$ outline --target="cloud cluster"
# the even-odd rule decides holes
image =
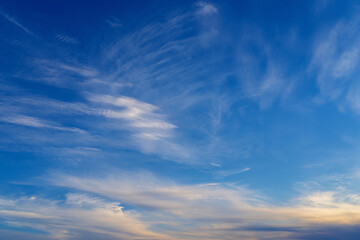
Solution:
[[[143,223],[137,220],[137,215],[130,212],[124,212],[120,204],[121,203],[105,201],[104,199],[83,194],[68,193],[63,201],[50,200],[33,197],[24,197],[13,200],[0,199],[0,209],[6,208],[8,210],[0,210],[1,219],[2,223],[9,227],[18,228],[27,228],[37,230],[40,237],[45,235],[49,239],[82,239],[93,234],[106,237],[103,239],[165,239],[161,234],[157,234],[147,230],[147,226]]]
[[[19,139],[23,144],[32,145],[36,137],[39,144],[41,138],[46,138],[49,130],[63,131],[67,134],[65,143],[59,143],[59,146],[63,145],[68,146],[72,141],[74,149],[85,148],[95,145],[101,147],[104,145],[134,149],[150,154],[156,154],[164,158],[179,161],[184,161],[189,157],[186,149],[177,143],[174,130],[178,127],[166,120],[166,116],[160,113],[160,109],[153,105],[130,97],[122,96],[99,95],[91,93],[86,93],[87,102],[68,102],[45,98],[34,97],[16,98],[8,98],[4,99],[4,104],[0,106],[3,111],[0,115],[0,122],[11,124],[6,131],[10,134],[14,134],[18,136],[18,131],[14,126],[23,127],[23,135],[30,131],[33,128],[38,129],[36,134],[30,142],[20,138]],[[64,126],[60,122],[56,122],[61,115],[62,120],[72,116],[91,118],[95,119],[90,126],[86,118],[75,122],[70,119],[66,123],[74,126]],[[98,133],[100,131],[111,134],[111,138]],[[34,107],[38,108],[34,111],[30,111],[26,110]],[[75,141],[85,142],[85,138],[88,146]],[[20,104],[28,107],[29,108],[19,107]],[[60,137],[58,140],[63,141],[59,134],[56,135]],[[64,149],[64,153],[69,152]],[[80,128],[86,128],[86,131]],[[56,141],[56,138],[51,140]],[[84,135],[77,135],[80,133]]]
[[[110,147],[114,149],[134,149],[144,153],[175,161],[193,163],[202,161],[192,146],[185,146],[183,136],[192,135],[194,131],[206,129],[211,119],[205,119],[204,123],[192,121],[191,108],[213,104],[209,101],[214,94],[200,91],[208,83],[208,79],[199,80],[199,76],[207,73],[207,66],[213,64],[216,59],[205,59],[201,63],[193,58],[199,52],[204,52],[209,50],[203,43],[213,28],[212,24],[203,26],[210,19],[199,19],[197,12],[207,16],[218,15],[217,9],[210,3],[199,2],[195,11],[182,11],[171,15],[165,22],[152,22],[142,26],[134,31],[122,33],[105,44],[99,44],[99,53],[92,57],[97,59],[96,63],[88,64],[73,53],[79,42],[73,37],[62,33],[56,34],[57,44],[42,42],[47,48],[30,50],[21,72],[15,72],[15,76],[30,82],[26,84],[38,86],[40,90],[32,94],[17,86],[10,90],[10,82],[7,78],[4,85],[9,89],[9,96],[0,97],[4,104],[0,105],[3,111],[1,121],[29,128],[24,130],[23,134],[36,128],[36,135],[45,140],[50,130],[61,130],[69,133],[66,141],[61,137],[48,140],[52,142],[59,138],[58,146],[62,147],[64,141],[77,147]],[[4,130],[15,139],[18,131],[14,126]],[[120,22],[115,18],[109,18],[109,24],[117,28]],[[87,136],[73,136],[74,130],[83,131]],[[184,123],[185,127],[178,125],[179,121]],[[55,53],[43,49],[54,49]],[[11,95],[22,95],[19,99]],[[30,145],[37,141],[25,142]],[[183,135],[178,134],[181,128]],[[178,122],[170,121],[170,117]],[[86,141],[89,146],[84,146]]]
[[[1,199],[0,204],[2,218],[8,226],[29,227],[50,234],[53,238],[72,239],[81,239],[80,232],[93,232],[120,239],[240,239],[310,239],[307,234],[312,233],[314,237],[331,226],[341,232],[360,224],[359,196],[338,191],[328,192],[309,192],[288,202],[281,205],[270,205],[268,200],[257,193],[246,188],[232,184],[209,183],[205,184],[179,184],[168,179],[162,179],[145,172],[139,173],[121,172],[100,178],[88,177],[77,177],[61,174],[52,175],[48,180],[54,185],[71,188],[72,193],[67,194],[65,200],[47,200],[34,197],[23,197],[15,200]]]

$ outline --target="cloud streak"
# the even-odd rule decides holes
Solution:
[[[11,16],[2,10],[0,8],[0,15],[1,15],[5,18],[10,22],[15,25],[21,29],[26,33],[30,35],[36,36],[35,35],[35,34],[21,24],[15,17]]]
[[[75,45],[79,44],[79,41],[72,37],[68,36],[64,34],[57,34],[56,37],[59,41],[66,43],[66,44]]]
[[[59,126],[56,124],[52,122],[42,120],[38,118],[22,115],[13,115],[15,116],[0,117],[0,121],[8,123],[30,127],[39,128],[48,128],[52,129],[57,130],[72,132],[85,133],[85,131],[81,129],[74,127],[67,127]]]
[[[111,27],[116,28],[122,27],[122,25],[118,19],[114,17],[112,17],[106,20],[106,21]]]

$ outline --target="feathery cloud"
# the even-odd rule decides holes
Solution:
[[[314,47],[312,59],[309,68],[309,72],[314,73],[316,77],[317,84],[319,88],[320,92],[314,100],[318,103],[323,103],[327,101],[336,101],[340,108],[349,108],[358,114],[358,92],[360,87],[356,79],[360,76],[359,68],[360,50],[360,30],[358,26],[360,22],[359,14],[355,14],[349,19],[343,19],[339,21],[327,31],[320,33]]]
[[[75,45],[79,44],[79,41],[74,38],[64,34],[57,34],[56,37],[59,41],[66,43],[66,44]]]

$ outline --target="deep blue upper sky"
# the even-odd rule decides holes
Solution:
[[[359,155],[360,73],[360,10],[357,1],[320,0],[316,1],[70,1],[14,1],[0,1],[0,238],[9,239],[343,239],[355,239],[360,233]]]

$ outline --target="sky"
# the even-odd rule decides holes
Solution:
[[[69,240],[184,240],[238,240],[303,239],[308,240],[359,239],[360,233],[360,79],[360,6],[358,1],[322,0],[287,1],[283,0],[203,1],[174,0],[130,1],[40,1],[0,0],[0,238],[12,240],[64,239]]]

